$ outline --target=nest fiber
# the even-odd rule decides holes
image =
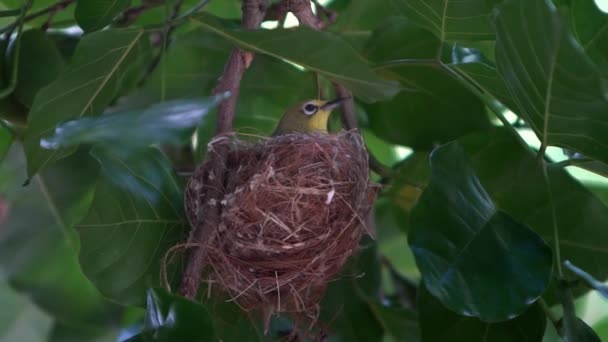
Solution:
[[[233,143],[225,170],[226,180],[223,200],[212,204],[221,206],[221,221],[207,240],[200,243],[208,249],[206,258],[207,270],[202,279],[214,289],[219,289],[245,310],[258,309],[274,312],[303,312],[316,308],[329,281],[333,280],[348,258],[357,251],[360,238],[365,231],[365,222],[375,195],[375,189],[368,180],[368,157],[359,134],[352,132],[345,132],[337,135],[317,134],[288,134],[254,144],[237,141]],[[186,190],[186,208],[191,225],[195,227],[206,219],[200,209],[210,200],[205,197],[205,170],[209,165],[202,164],[191,179]]]

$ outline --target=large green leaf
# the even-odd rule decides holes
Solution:
[[[0,281],[0,301],[3,307],[0,311],[0,341],[7,342],[43,342],[47,341],[47,336],[51,327],[52,319],[48,314],[38,308],[24,296],[19,294],[8,286],[9,285]]]
[[[605,131],[608,120],[608,110],[607,83],[602,78],[598,68],[584,52],[572,36],[567,24],[559,14],[550,0],[537,1],[519,0],[508,0],[497,8],[494,17],[497,35],[496,54],[498,70],[506,82],[517,106],[517,113],[525,118],[544,145],[551,145],[563,147],[603,161],[608,161],[608,136]]]
[[[534,304],[518,317],[507,321],[494,323],[482,321],[476,318],[460,316],[447,309],[421,285],[418,294],[418,306],[420,310],[420,323],[423,342],[466,341],[517,342],[538,342],[542,340],[545,331],[546,321],[545,313],[539,304]],[[501,296],[497,291],[496,296]]]
[[[363,101],[370,102],[391,98],[398,92],[399,88],[396,82],[383,79],[371,70],[366,60],[344,40],[334,33],[318,31],[305,27],[300,27],[292,29],[282,29],[247,31],[231,27],[224,22],[210,15],[201,15],[192,20],[193,22],[245,49],[268,55],[295,63],[307,69],[318,73],[348,88]]]
[[[126,29],[124,30],[108,30],[95,33],[83,38],[79,44],[69,68],[56,80],[37,94],[32,107],[29,119],[29,125],[25,133],[24,143],[28,161],[28,176],[32,176],[51,162],[74,151],[45,150],[40,145],[40,139],[50,134],[57,124],[61,121],[100,114],[109,103],[125,88],[132,86],[129,75],[138,71],[137,65],[141,62],[146,53],[147,40],[143,30]]]
[[[393,100],[365,105],[368,116],[369,124],[374,133],[388,141],[418,149],[430,150],[437,144],[443,143],[474,131],[490,128],[490,123],[484,105],[479,99],[436,65],[419,66],[403,64],[392,66],[386,69],[409,90],[400,92]],[[370,60],[378,63],[399,60],[433,59],[441,43],[427,31],[416,27],[403,18],[395,17],[388,20],[386,25],[375,31],[365,50]]]
[[[51,38],[41,30],[37,29],[33,29],[24,32],[21,41],[21,49],[18,62],[18,75],[16,88],[13,94],[18,101],[28,107],[32,105],[35,96],[39,90],[53,81],[65,68],[65,61],[59,50]],[[16,53],[12,49],[11,54]]]
[[[190,138],[193,130],[214,106],[230,95],[228,94],[221,94],[210,98],[187,99],[177,100],[160,103],[140,111],[126,111],[98,117],[89,117],[67,122],[58,125],[53,136],[41,139],[41,145],[46,148],[53,149],[73,146],[83,143],[98,143],[122,149],[126,149],[138,147],[143,147],[158,143],[179,144]]]
[[[483,40],[494,39],[494,34],[491,28],[489,15],[492,9],[492,4],[497,1],[491,0],[392,0],[391,2],[398,8],[401,14],[410,19],[418,25],[431,31],[442,43],[445,41],[460,41]]]
[[[147,313],[145,322],[143,332],[127,340],[130,342],[142,342],[155,341],[162,342],[185,341],[200,342],[213,341],[217,340],[213,327],[212,317],[205,307],[189,300],[172,294],[163,289],[150,289],[147,295]]]
[[[72,229],[72,224],[83,216],[90,204],[94,184],[97,174],[95,162],[84,153],[80,152],[68,158],[53,164],[39,175],[34,178],[28,187],[23,187],[21,183],[25,177],[25,159],[19,144],[15,144],[0,167],[0,196],[8,205],[8,214],[0,232],[0,274],[18,290],[27,293],[36,304],[55,317],[69,324],[89,324],[98,320],[110,320],[115,311],[102,297],[81,271],[77,258],[78,241]]]
[[[534,153],[518,143],[517,139],[508,130],[498,129],[492,132],[472,135],[459,141],[471,159],[473,167],[483,186],[491,195],[498,207],[533,229],[550,245],[554,244],[554,229],[550,201],[542,170]],[[549,167],[548,173],[555,210],[561,256],[588,272],[601,282],[608,278],[608,232],[603,228],[608,220],[608,208],[590,191],[573,178],[562,168]],[[555,294],[550,290],[547,299],[551,302],[555,302]]]
[[[595,1],[583,0],[573,0],[571,6],[571,11],[572,25],[574,33],[581,45],[590,57],[599,65],[602,70],[604,75],[608,77],[608,14],[599,10]]]
[[[81,238],[80,261],[84,272],[104,295],[123,304],[142,305],[145,301],[145,292],[147,288],[161,285],[160,278],[162,259],[169,248],[173,246],[183,234],[182,187],[165,157],[157,150],[152,148],[142,149],[134,153],[130,151],[122,152],[115,149],[110,150],[96,147],[90,152],[99,162],[102,168],[102,177],[98,183],[90,212],[76,227]]]
[[[77,2],[74,15],[77,22],[82,29],[86,32],[95,31],[101,29],[110,24],[115,17],[129,6],[131,0],[87,0]]]
[[[489,322],[505,320],[521,313],[542,294],[549,282],[551,274],[552,258],[551,250],[536,233],[496,207],[487,192],[481,185],[460,146],[454,142],[436,149],[431,156],[431,181],[411,214],[411,225],[408,238],[426,287],[448,308],[463,315],[476,317]]]

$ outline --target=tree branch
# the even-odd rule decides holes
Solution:
[[[207,190],[204,197],[207,201],[204,205],[205,220],[192,230],[187,243],[201,244],[214,238],[214,233],[220,222],[221,209],[220,204],[224,195],[225,167],[230,145],[227,137],[232,131],[232,125],[241,81],[243,74],[250,64],[254,57],[253,53],[234,48],[231,53],[225,66],[223,74],[218,84],[214,90],[215,94],[230,92],[231,96],[220,104],[217,114],[217,124],[214,139],[210,142],[205,163],[206,167],[203,174]],[[179,293],[185,297],[193,299],[196,294],[199,286],[201,273],[205,265],[207,250],[203,247],[196,247],[190,255],[181,282]],[[265,16],[267,8],[267,0],[244,0],[242,6],[242,24],[245,29],[254,29],[259,27]]]
[[[32,13],[24,17],[23,21],[27,22],[37,18],[48,14],[53,16],[57,12],[63,10],[76,1],[74,0],[61,0],[56,3],[51,5],[47,7]],[[19,24],[19,20],[15,20],[14,22],[8,25],[1,29],[0,28],[0,33],[8,32],[9,31],[13,31]]]

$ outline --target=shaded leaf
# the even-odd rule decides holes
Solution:
[[[408,239],[423,277],[425,286],[449,309],[466,316],[474,316],[491,323],[511,318],[521,313],[542,294],[549,282],[551,274],[552,256],[551,250],[537,234],[495,206],[485,189],[481,185],[460,146],[456,143],[451,143],[434,150],[431,156],[431,181],[412,212]]]
[[[0,201],[6,201],[8,214],[0,232],[0,272],[16,289],[27,294],[32,301],[56,318],[70,324],[90,324],[96,320],[111,321],[116,308],[108,304],[81,271],[76,254],[78,243],[72,227],[73,222],[80,219],[86,211],[90,203],[95,179],[97,175],[95,162],[80,152],[51,165],[43,172],[34,178],[28,188],[20,185],[25,176],[25,161],[20,144],[15,144],[0,167]]]
[[[585,51],[598,65],[601,68],[604,75],[608,77],[608,14],[604,12],[600,11],[595,1],[581,0],[572,0],[571,9],[572,26],[574,34]]]
[[[223,99],[229,97],[227,93],[209,98],[176,100],[160,103],[138,112],[130,111],[95,117],[89,117],[63,123],[58,125],[53,136],[42,139],[40,143],[43,148],[55,149],[73,146],[83,143],[99,143],[125,149],[146,146],[157,143],[178,144],[189,138],[193,129],[197,126],[204,116]]]
[[[65,68],[65,61],[55,44],[45,32],[39,29],[33,29],[24,32],[21,41],[21,49],[18,62],[18,73],[17,84],[14,93],[15,98],[27,107],[31,106],[38,91],[53,81]],[[13,48],[11,55],[15,53]],[[16,66],[12,65],[9,67],[13,68]]]
[[[248,31],[230,28],[226,23],[214,17],[207,15],[201,15],[192,20],[197,24],[212,32],[217,34],[245,49],[268,55],[295,63],[311,71],[317,72],[333,81],[337,82],[348,88],[358,97],[364,101],[371,102],[390,98],[398,92],[399,88],[396,82],[385,80],[371,70],[367,62],[362,56],[340,37],[330,32],[316,31],[307,27],[300,27],[292,29],[281,29]]]
[[[53,82],[38,93],[33,103],[29,118],[29,124],[24,137],[24,143],[28,161],[28,176],[32,176],[51,162],[74,151],[74,149],[57,151],[44,150],[40,145],[40,138],[48,136],[56,126],[62,121],[100,114],[104,109],[119,93],[124,88],[132,85],[125,81],[145,55],[145,48],[148,44],[143,30],[126,29],[124,30],[107,30],[89,35],[80,42],[71,63],[70,67]]]
[[[494,38],[494,33],[491,28],[489,15],[494,1],[483,0],[393,0],[393,2],[398,8],[401,14],[410,19],[418,25],[430,31],[442,42],[447,41],[456,41],[488,40]]]
[[[418,293],[418,306],[420,310],[420,321],[422,340],[426,342],[457,341],[477,341],[510,342],[516,341],[523,342],[537,342],[542,340],[545,331],[546,319],[543,309],[539,304],[534,304],[527,309],[519,316],[508,321],[492,323],[482,321],[476,318],[460,316],[442,306],[441,302],[432,296],[427,289],[421,286]]]
[[[443,143],[474,131],[490,128],[490,123],[484,106],[480,99],[475,96],[440,68],[438,63],[428,65],[394,64],[390,61],[432,60],[440,47],[439,41],[428,32],[412,25],[409,21],[399,17],[390,19],[386,25],[375,31],[365,51],[371,60],[381,64],[383,70],[388,71],[390,76],[400,81],[408,90],[401,92],[391,100],[364,106],[368,114],[369,126],[377,136],[393,143],[409,146],[415,149],[431,150],[436,144]],[[402,43],[411,41],[416,43]]]
[[[533,152],[519,144],[516,138],[507,129],[498,129],[484,134],[475,134],[460,140],[460,144],[471,158],[472,165],[483,186],[491,195],[497,206],[536,231],[551,247],[554,243],[553,219],[547,187],[544,181],[543,172]],[[592,192],[577,181],[562,168],[547,168],[555,210],[561,255],[579,267],[584,269],[597,279],[604,280],[608,278],[608,265],[606,256],[608,252],[608,231],[602,228],[608,220],[608,209]],[[556,295],[552,287],[544,296],[549,303],[556,303]]]
[[[4,157],[8,151],[13,141],[13,137],[9,130],[5,128],[1,123],[0,125],[0,161],[1,163],[4,158]]]
[[[79,26],[86,32],[96,31],[109,25],[116,16],[124,10],[128,8],[131,2],[130,0],[87,0],[77,2],[74,15]]]
[[[145,299],[145,292],[148,287],[161,285],[160,278],[162,259],[166,251],[175,244],[182,234],[182,185],[175,175],[168,162],[160,152],[153,148],[142,149],[134,153],[130,151],[123,153],[115,149],[110,150],[95,146],[91,152],[102,167],[102,177],[98,183],[92,205],[88,214],[76,227],[81,238],[80,261],[84,273],[105,296],[124,304],[141,305]],[[172,280],[170,271],[168,279]]]
[[[385,336],[389,338],[393,341],[412,342],[421,341],[419,324],[416,312],[396,306],[390,306],[384,305],[374,302],[370,302],[370,306],[374,312],[376,317],[383,327],[384,328]]]
[[[147,312],[143,332],[135,336],[128,339],[129,342],[152,341],[164,342],[181,341],[204,342],[217,340],[213,327],[212,319],[207,309],[199,304],[179,296],[170,293],[163,289],[149,289],[147,295]]]
[[[577,317],[576,324],[576,328],[574,334],[576,341],[593,342],[602,342],[602,341],[595,331],[588,325],[584,321]]]
[[[606,114],[608,110],[607,83],[601,77],[599,70],[572,37],[567,25],[550,0],[537,1],[517,0],[508,0],[497,8],[494,17],[497,35],[496,54],[498,70],[504,79],[517,105],[517,113],[525,118],[544,145],[551,145],[564,147],[603,161],[608,161],[608,135],[604,134],[608,120]]]

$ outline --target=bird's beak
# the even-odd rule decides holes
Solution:
[[[344,101],[348,99],[349,99],[349,97],[345,97],[343,98],[339,98],[329,101],[323,105],[322,104],[321,109],[327,111],[331,111],[337,107]]]

